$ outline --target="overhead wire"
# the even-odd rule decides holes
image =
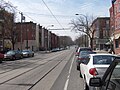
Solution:
[[[6,1],[2,0],[3,1],[6,3],[7,3],[20,13],[22,12],[24,16],[25,15],[26,16],[37,23],[39,23],[39,22],[29,16],[18,9],[13,6],[7,2]],[[42,1],[47,8],[50,12],[53,17],[54,17],[57,22],[61,27],[62,28],[64,29],[61,24],[55,16],[47,5],[44,0],[42,0]],[[35,13],[34,12],[34,14],[35,14]],[[40,14],[39,13],[39,15],[40,15]],[[59,14],[59,16],[60,16],[60,15]]]
[[[52,12],[45,2],[44,0],[42,0],[42,1],[47,8],[50,12],[52,16],[53,16],[60,26],[64,29],[63,27],[56,17]]]
[[[8,4],[13,8],[20,13],[23,12],[21,11],[15,7],[10,4],[10,1],[9,3],[3,0],[2,0],[3,2]],[[40,23],[38,22],[26,14],[22,14],[26,16],[37,23]]]

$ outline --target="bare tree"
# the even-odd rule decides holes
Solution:
[[[14,24],[16,11],[15,13],[15,6],[14,8],[11,4],[4,2],[6,1],[1,1],[0,4],[0,16],[3,20],[4,22],[3,23],[4,27],[3,25],[3,30],[1,30],[5,32],[2,32],[3,36],[3,41],[5,39],[9,39],[10,40],[12,44],[12,48],[14,49],[14,45],[16,42],[17,36],[18,34],[16,29],[15,31],[15,25]],[[3,48],[4,50],[4,47]]]
[[[88,36],[88,37],[90,41],[90,45],[92,49],[93,47],[93,43],[94,35],[95,29],[94,31],[91,27],[91,25],[93,21],[93,16],[91,16],[91,18],[88,16],[81,14],[80,13],[80,17],[75,20],[71,20],[71,23],[70,23],[72,26],[72,30],[76,31],[80,31],[78,32],[83,33]],[[87,40],[87,42],[88,42],[88,41]]]
[[[67,48],[65,47],[70,46],[74,44],[74,42],[73,42],[71,37],[69,36],[59,36],[60,40],[60,47],[62,47]]]

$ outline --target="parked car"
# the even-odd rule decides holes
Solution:
[[[34,57],[34,52],[31,50],[24,50],[22,51],[23,57]]]
[[[0,63],[2,63],[2,61],[4,58],[4,54],[0,53]]]
[[[92,48],[88,47],[78,47],[76,51],[76,56],[79,56],[80,52],[83,51],[92,51]]]
[[[84,81],[84,90],[88,90],[92,88],[92,87],[89,86],[89,82],[90,78],[95,77],[102,77],[104,73],[109,66],[115,58],[116,56],[117,55],[102,53],[104,54],[100,53],[102,54],[90,54],[88,60],[82,60],[82,63],[80,65],[80,73]]]
[[[53,52],[62,51],[58,48],[54,48],[50,51]]]
[[[82,61],[83,60],[89,59],[88,58],[89,54],[95,54],[97,52],[87,51],[81,51],[78,56],[76,60],[77,71],[78,70],[80,70],[80,64]]]
[[[118,58],[114,58],[116,59],[112,61],[112,62],[104,74],[102,78],[100,77],[96,77],[90,78],[90,86],[94,88],[94,90],[120,90],[120,57],[116,57]]]
[[[21,51],[17,50],[11,50],[7,52],[4,54],[4,59],[7,60],[7,59],[10,60],[14,60],[23,58],[23,53],[22,55]]]

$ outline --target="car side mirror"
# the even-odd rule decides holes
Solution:
[[[89,85],[90,83],[90,86],[96,87],[100,87],[102,85],[102,81],[100,77],[92,77],[94,78],[90,78]]]

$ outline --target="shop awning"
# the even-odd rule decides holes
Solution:
[[[106,45],[110,45],[111,44],[110,40],[109,42],[105,43]]]
[[[115,39],[119,39],[120,35],[120,32],[119,34],[115,34]]]

